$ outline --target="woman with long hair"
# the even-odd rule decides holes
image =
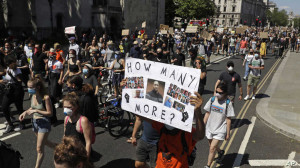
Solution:
[[[32,120],[32,124],[33,130],[37,138],[37,155],[36,166],[34,167],[38,168],[41,167],[42,162],[44,157],[44,146],[46,145],[51,148],[55,149],[55,144],[49,141],[48,138],[49,134],[51,130],[51,123],[50,118],[52,115],[52,106],[50,97],[47,95],[45,87],[41,79],[37,78],[35,78],[28,81],[28,92],[32,95],[30,108],[21,114],[19,118],[20,121],[23,121],[26,115],[33,115]]]

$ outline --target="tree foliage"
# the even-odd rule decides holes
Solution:
[[[279,11],[276,7],[275,10],[272,12],[268,10],[266,13],[266,15],[268,19],[271,23],[271,26],[287,26],[288,22],[288,16],[287,11],[283,9]]]
[[[185,19],[198,19],[205,18],[211,16],[213,16],[216,12],[217,11],[216,8],[214,1],[208,0],[174,0],[174,2],[176,6],[175,14]]]
[[[294,18],[293,22],[294,20],[294,27],[300,29],[300,18]]]

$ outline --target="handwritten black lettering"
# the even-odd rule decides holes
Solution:
[[[135,112],[140,112],[141,114],[140,105],[136,104]]]
[[[140,70],[141,65],[140,64],[139,62],[136,62],[135,66],[136,70]],[[137,66],[138,64],[138,68]]]
[[[147,71],[149,71],[151,66],[151,65],[150,63],[148,67],[146,67],[146,63],[144,63],[145,69]]]
[[[174,119],[175,115],[174,113],[171,113],[171,116],[173,116],[170,121],[170,125],[171,124],[173,119]]]
[[[157,107],[155,106],[153,106],[152,115],[156,117],[155,111],[157,111]]]
[[[197,78],[192,76],[192,75],[190,75],[191,79],[191,81],[189,85],[188,86],[189,88],[190,86],[194,81],[194,80]]]
[[[179,81],[181,82],[181,85],[183,85],[187,74],[186,72],[183,79],[183,75],[182,72],[178,80]]]
[[[147,113],[149,112],[149,106],[148,105],[144,105],[144,112]],[[147,111],[146,109],[147,106]]]
[[[167,68],[165,67],[163,67],[161,73],[162,75],[163,73],[165,77],[167,74]]]
[[[170,78],[173,76],[175,81],[175,70],[173,70],[172,75],[171,73]]]
[[[161,118],[163,120],[164,120],[166,119],[162,116],[165,116],[165,112],[167,111],[163,110],[162,109]]]
[[[129,63],[127,63],[127,65],[128,73],[132,72],[131,62]]]

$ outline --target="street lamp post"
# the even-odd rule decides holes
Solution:
[[[53,0],[48,0],[50,8],[50,15],[51,29],[52,34],[53,32],[53,10],[52,6]]]

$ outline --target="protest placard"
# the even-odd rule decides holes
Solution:
[[[145,20],[142,24],[142,28],[146,28],[146,22]]]
[[[201,70],[190,68],[155,62],[132,58],[128,58],[126,61],[125,70],[126,84],[122,91],[122,109],[147,118],[172,126],[185,131],[191,132],[194,112],[194,106],[191,105],[189,96],[193,95],[194,92],[198,90],[200,79]]]
[[[201,37],[206,38],[204,39],[208,39],[210,35],[210,33],[204,30],[204,31],[201,32]]]
[[[161,30],[161,34],[164,35],[165,35],[169,32],[166,30]]]
[[[169,30],[169,26],[168,25],[160,24],[160,30]]]
[[[169,27],[169,33],[172,34],[174,33],[174,28],[173,27]]]
[[[222,28],[218,27],[216,31],[219,33],[223,33],[224,32],[224,28]]]
[[[72,26],[70,27],[66,27],[65,30],[65,34],[75,34],[76,32],[75,28],[76,30],[76,26]]]
[[[269,38],[268,37],[268,32],[260,32],[259,36],[260,34],[260,38],[265,39]]]
[[[184,32],[189,33],[197,33],[198,27],[196,26],[187,26],[186,31]]]
[[[236,28],[236,33],[239,34],[243,34],[245,31],[245,29],[243,28]]]
[[[129,34],[129,29],[123,29],[122,32],[122,36],[128,36]]]

